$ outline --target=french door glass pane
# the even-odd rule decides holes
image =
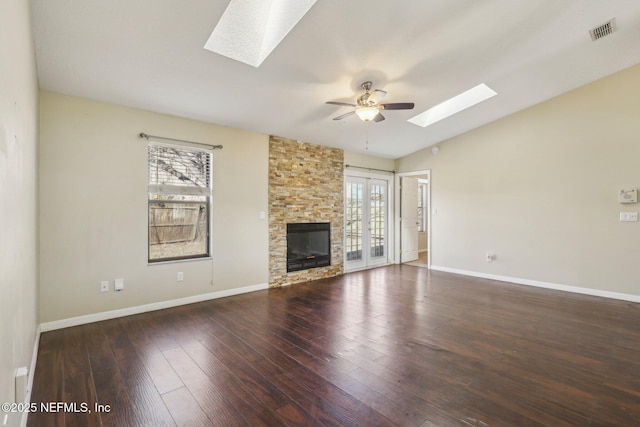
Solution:
[[[345,211],[346,217],[345,219],[346,223],[345,231],[346,237],[346,257],[348,261],[362,260],[362,237],[363,215],[363,183],[346,182],[346,207]]]
[[[386,208],[385,203],[385,189],[383,185],[373,184],[370,187],[370,257],[379,257],[384,256],[385,240],[385,212]]]

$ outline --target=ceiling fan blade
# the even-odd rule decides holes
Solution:
[[[339,116],[333,118],[333,120],[340,120],[350,116],[356,113],[354,112],[356,111],[350,111],[350,112],[343,114]]]
[[[385,110],[409,110],[414,108],[414,103],[390,103],[386,104],[380,104],[380,108],[381,107]]]
[[[375,89],[377,90],[375,90],[369,94],[369,96],[367,100],[370,104],[379,104],[385,96],[387,93],[386,91]]]
[[[344,106],[356,107],[356,105],[351,103],[338,102],[330,101],[329,101],[325,103],[328,104],[335,105]]]
[[[374,117],[373,121],[375,122],[379,122],[385,120],[385,117],[380,113],[379,113]]]

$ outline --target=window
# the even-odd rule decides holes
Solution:
[[[148,262],[190,259],[210,256],[210,218],[212,191],[212,175],[211,171],[212,151],[205,148],[168,144],[150,141],[148,145],[148,213],[149,217],[148,240]]]
[[[426,222],[427,208],[426,204],[427,196],[427,183],[423,180],[419,180],[418,189],[418,232],[426,232]]]

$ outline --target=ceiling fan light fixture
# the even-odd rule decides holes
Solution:
[[[368,122],[373,120],[379,113],[379,108],[375,106],[366,106],[364,107],[359,107],[356,109],[356,113],[361,120],[365,122]]]
[[[373,121],[378,122],[384,121],[385,117],[381,113],[381,111],[392,110],[409,110],[414,108],[414,103],[379,103],[388,92],[379,89],[371,90],[372,82],[366,81],[360,85],[365,92],[356,98],[355,104],[336,101],[329,101],[325,104],[353,107],[354,109],[346,113],[333,118],[333,120],[341,120],[346,117],[356,114],[362,121],[367,122]]]

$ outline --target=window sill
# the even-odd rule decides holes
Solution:
[[[181,263],[189,262],[208,261],[212,260],[211,256],[207,257],[195,258],[184,259],[174,260],[161,261],[153,262],[148,262],[147,266],[153,266],[170,264]]]

